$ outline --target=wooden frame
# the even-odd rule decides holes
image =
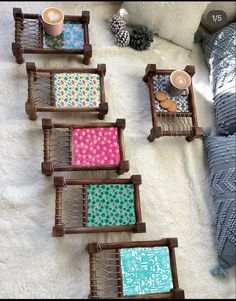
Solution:
[[[73,124],[59,123],[53,123],[51,119],[42,119],[42,126],[44,134],[44,160],[42,163],[42,173],[47,176],[51,176],[54,171],[81,171],[104,170],[116,170],[120,175],[129,170],[129,161],[125,160],[125,155],[124,136],[123,132],[125,128],[125,119],[117,119],[116,122],[90,123]],[[118,141],[120,153],[120,161],[118,165],[85,166],[72,166],[72,146],[71,133],[74,128],[108,128],[111,127],[118,127]]]
[[[90,59],[92,56],[92,46],[89,42],[89,36],[88,25],[90,21],[90,11],[82,11],[82,16],[75,16],[65,15],[64,20],[67,21],[77,21],[83,24],[84,32],[84,45],[83,49],[67,49],[59,48],[55,49],[47,48],[43,48],[43,27],[42,18],[40,14],[23,13],[21,8],[13,8],[13,15],[15,22],[15,42],[12,43],[12,51],[17,63],[20,64],[24,63],[23,53],[42,54],[75,54],[84,56],[83,61],[86,65],[90,63]]]
[[[164,136],[185,136],[187,141],[190,142],[195,138],[199,138],[203,136],[203,132],[202,128],[198,126],[197,116],[192,83],[189,88],[189,96],[188,100],[189,102],[190,112],[177,112],[173,113],[169,112],[157,112],[155,106],[155,97],[154,92],[153,77],[158,74],[159,75],[169,75],[175,70],[163,69],[156,69],[156,64],[148,64],[146,68],[145,73],[143,80],[148,84],[149,90],[150,102],[152,121],[152,127],[148,139],[151,143],[157,138]],[[184,69],[192,78],[195,73],[195,66],[191,65],[187,65]],[[167,129],[163,127],[162,121],[167,124],[167,122],[171,124]],[[176,128],[174,128],[175,122],[176,124]],[[177,124],[178,120],[179,122],[178,127]]]
[[[54,177],[54,186],[56,191],[55,208],[55,224],[53,228],[53,236],[56,237],[62,236],[65,234],[90,233],[105,232],[120,232],[127,231],[125,232],[146,233],[146,225],[142,222],[140,201],[139,186],[141,183],[141,175],[134,175],[127,179],[98,179],[90,180],[68,179],[64,179],[64,177]],[[87,184],[134,184],[134,203],[135,209],[136,223],[131,225],[110,226],[96,227],[86,227],[87,213]],[[76,188],[75,199],[76,204],[72,204],[71,199],[68,207],[73,207],[68,209],[70,213],[70,218],[69,225],[75,213],[76,225],[78,226],[67,226],[63,217],[63,203],[65,206],[65,202],[66,188],[70,186],[72,188]],[[79,196],[82,198],[79,201]]]
[[[90,293],[89,298],[94,299],[102,299],[107,297],[107,299],[184,299],[184,291],[179,288],[175,252],[174,248],[178,247],[178,243],[177,238],[165,238],[165,239],[154,241],[137,241],[129,242],[107,243],[88,243],[87,249],[89,254],[90,268]],[[170,292],[162,293],[157,293],[145,295],[123,296],[122,287],[122,280],[120,260],[119,249],[124,248],[147,247],[157,247],[160,246],[167,246],[169,250],[170,258],[170,262],[173,284],[173,288]],[[116,270],[108,272],[111,278],[113,272],[114,282],[110,285],[108,293],[113,294],[108,296],[104,295],[104,292],[106,283],[103,283],[102,274],[100,270],[102,268],[106,269],[105,262],[106,256],[110,257],[109,258],[109,266],[112,266],[112,257],[115,262]],[[111,286],[112,284],[114,287],[111,291]]]
[[[37,118],[36,112],[98,112],[98,118],[102,120],[108,112],[108,104],[105,98],[105,90],[104,79],[106,72],[106,64],[98,64],[96,68],[48,68],[44,69],[40,68],[36,68],[35,62],[26,62],[26,68],[28,79],[28,99],[25,105],[25,110],[30,120],[36,120]],[[100,103],[98,107],[87,107],[61,108],[55,107],[54,77],[54,73],[87,73],[98,74],[100,77]]]

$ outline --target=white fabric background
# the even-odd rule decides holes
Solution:
[[[147,141],[151,123],[148,89],[142,79],[146,65],[150,63],[156,63],[158,68],[184,68],[187,63],[196,65],[194,80],[196,102],[199,124],[204,127],[213,125],[213,106],[208,78],[208,73],[199,45],[195,45],[192,52],[156,37],[149,51],[138,52],[130,48],[117,48],[105,20],[119,8],[117,4],[108,3],[64,2],[51,3],[37,2],[2,2],[0,8],[0,85],[1,89],[0,104],[0,272],[0,298],[87,298],[89,291],[89,265],[86,247],[88,242],[101,242],[160,239],[164,237],[178,237],[179,246],[176,250],[177,264],[180,287],[185,290],[186,298],[233,298],[235,290],[235,273],[232,269],[228,280],[219,280],[212,277],[208,271],[216,262],[216,254],[214,246],[213,207],[207,181],[207,164],[202,142],[200,138],[188,144],[184,138],[161,138],[152,143]],[[130,171],[121,177],[128,177],[133,174],[141,174],[143,182],[140,188],[143,219],[147,226],[147,234],[113,234],[68,235],[60,238],[52,238],[52,228],[54,221],[54,198],[53,177],[49,178],[41,174],[41,164],[43,153],[43,134],[41,128],[41,117],[51,117],[57,121],[78,121],[83,120],[98,121],[92,115],[39,113],[37,121],[29,121],[23,108],[27,97],[27,81],[25,64],[17,65],[11,51],[11,44],[14,38],[14,24],[12,14],[12,7],[21,7],[24,12],[40,13],[46,6],[57,6],[67,14],[80,14],[82,9],[91,11],[90,37],[93,48],[93,58],[90,66],[95,66],[99,63],[107,63],[107,74],[105,78],[106,96],[109,103],[109,112],[105,121],[114,121],[117,117],[126,118],[127,126],[125,130],[126,156],[130,161]],[[35,61],[38,67],[51,66],[83,66],[78,56],[59,56],[25,55],[26,61]],[[83,173],[67,173],[66,177],[117,177],[116,173],[101,172]]]
[[[206,9],[206,8],[210,2],[202,1],[189,2],[187,1],[152,1],[136,2],[124,1],[119,12],[121,16],[123,16],[128,25],[132,26],[137,25],[144,25],[146,26],[161,37],[169,40],[187,49],[192,49],[193,47],[194,35],[201,21],[201,17]]]

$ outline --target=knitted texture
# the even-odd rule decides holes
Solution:
[[[212,270],[212,275],[222,277],[227,276],[227,269],[235,264],[236,248],[236,180],[235,182],[236,176],[235,166],[236,158],[236,134],[226,137],[222,136],[208,137],[204,137],[204,144],[208,157],[210,171],[209,182],[214,202],[216,229],[216,237],[218,257],[219,265]]]
[[[236,106],[235,79],[236,81],[235,72],[235,56],[236,48],[235,43],[236,27],[236,23],[233,23],[225,27],[202,41],[202,47],[205,54],[205,58],[209,68],[210,68],[210,81],[212,88],[215,107],[217,133],[228,135],[236,132]]]

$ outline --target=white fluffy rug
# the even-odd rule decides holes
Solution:
[[[219,280],[212,277],[208,271],[216,262],[216,254],[214,244],[214,227],[212,199],[208,189],[206,159],[201,138],[188,143],[182,138],[161,138],[150,144],[147,140],[151,123],[148,89],[142,79],[146,65],[150,63],[156,63],[158,68],[184,68],[186,64],[193,64],[197,67],[194,79],[196,102],[199,124],[204,127],[213,125],[213,107],[207,69],[199,46],[195,45],[192,53],[165,40],[156,37],[150,51],[138,52],[130,48],[117,48],[105,20],[117,10],[119,4],[108,2],[104,3],[88,2],[2,2],[0,8],[0,56],[1,60],[0,77],[1,92],[0,111],[0,146],[0,210],[1,214],[0,231],[0,298],[87,298],[89,291],[89,265],[86,247],[88,242],[103,242],[137,240],[153,240],[168,237],[178,237],[179,246],[176,250],[179,283],[187,298],[233,298],[235,291],[235,272],[231,270],[229,279]],[[65,14],[80,14],[82,10],[91,10],[90,36],[94,51],[91,66],[106,62],[107,72],[105,79],[107,99],[109,103],[109,112],[105,121],[114,121],[117,117],[126,119],[127,126],[125,130],[126,155],[130,162],[130,171],[121,177],[127,177],[133,174],[141,174],[143,182],[140,188],[142,207],[142,215],[147,227],[147,234],[111,234],[69,235],[59,238],[52,238],[52,228],[54,221],[54,198],[53,177],[49,178],[41,174],[43,138],[41,127],[41,118],[46,116],[58,121],[84,120],[84,115],[74,114],[49,114],[39,113],[37,121],[33,122],[29,120],[24,111],[24,106],[27,96],[27,79],[25,69],[25,64],[17,65],[11,51],[11,43],[14,38],[14,24],[12,14],[12,7],[21,7],[24,12],[40,13],[46,6],[56,6],[64,10]],[[35,61],[37,66],[83,66],[77,56],[59,56],[25,55],[26,61]],[[99,172],[87,173],[76,173],[66,174],[67,177],[116,177],[116,173]],[[95,116],[86,116],[87,120],[96,121]]]

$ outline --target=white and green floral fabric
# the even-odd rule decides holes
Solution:
[[[55,95],[55,107],[66,107],[68,108],[73,107],[98,107],[101,101],[100,98],[100,75],[93,73],[55,73],[54,78],[54,83],[55,87],[54,91]]]

